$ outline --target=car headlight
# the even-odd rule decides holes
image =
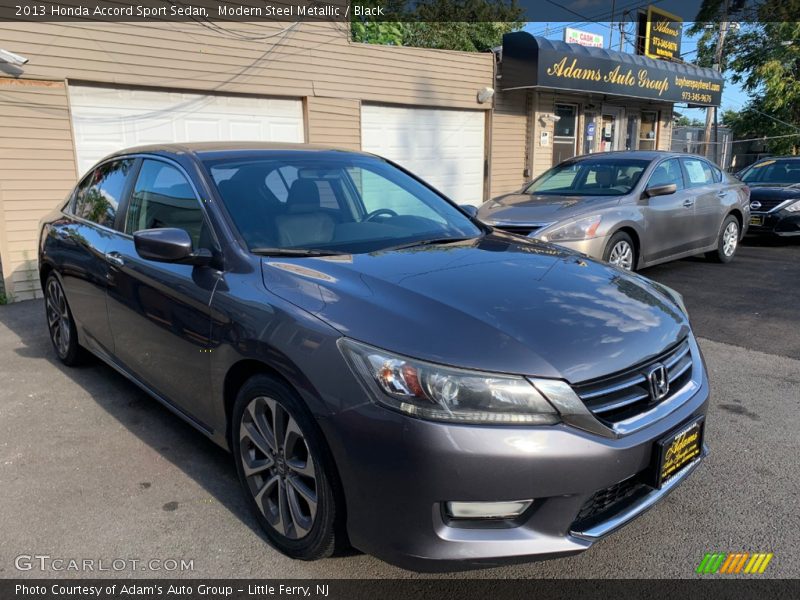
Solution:
[[[784,209],[790,212],[800,212],[800,200],[798,200],[791,204],[787,207]]]
[[[551,425],[560,421],[557,411],[526,378],[492,373],[487,373],[454,368],[409,358],[342,337],[337,344],[348,363],[371,397],[378,403],[406,414],[427,419],[462,423]]]
[[[546,242],[578,241],[595,237],[602,219],[601,215],[592,215],[557,226],[536,236],[539,239]]]
[[[678,306],[683,313],[688,317],[688,311],[686,308],[683,296],[678,292],[672,288],[663,284],[655,282],[652,282],[655,286],[673,300]]]

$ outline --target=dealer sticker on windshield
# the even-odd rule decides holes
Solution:
[[[700,418],[675,433],[668,436],[658,442],[656,446],[660,449],[657,474],[658,480],[656,484],[660,487],[700,456],[702,449],[703,427],[703,419]]]

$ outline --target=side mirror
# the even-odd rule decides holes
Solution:
[[[661,185],[651,186],[645,189],[644,194],[645,197],[651,197],[668,195],[676,193],[677,189],[677,185],[673,183],[671,184],[667,184]]]
[[[461,209],[472,217],[476,217],[478,212],[478,207],[477,207],[473,205],[461,204],[463,205],[459,205]]]
[[[134,244],[138,255],[145,259],[160,262],[196,265],[205,265],[210,263],[212,259],[212,253],[206,249],[193,251],[191,238],[185,230],[174,228],[160,228],[143,230],[134,233]]]

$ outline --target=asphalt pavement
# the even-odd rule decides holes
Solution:
[[[57,363],[47,337],[41,300],[0,307],[0,538],[0,577],[127,576],[141,577],[390,578],[419,576],[358,553],[311,563],[288,560],[265,543],[243,500],[231,458],[111,369],[99,363],[71,370]],[[473,577],[525,578],[690,577],[706,551],[775,553],[764,577],[796,577],[800,571],[800,462],[800,417],[800,243],[775,246],[745,246],[731,265],[716,265],[692,259],[646,270],[643,274],[680,290],[684,295],[708,365],[713,394],[706,430],[712,453],[687,482],[654,509],[581,555],[564,559],[443,575],[458,580]],[[80,560],[192,561],[192,570],[170,571],[74,572],[17,569],[31,555]]]

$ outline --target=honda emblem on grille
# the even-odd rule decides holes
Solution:
[[[652,401],[657,402],[665,398],[669,392],[669,383],[668,372],[664,364],[658,363],[653,365],[646,375],[650,390],[650,394]]]

